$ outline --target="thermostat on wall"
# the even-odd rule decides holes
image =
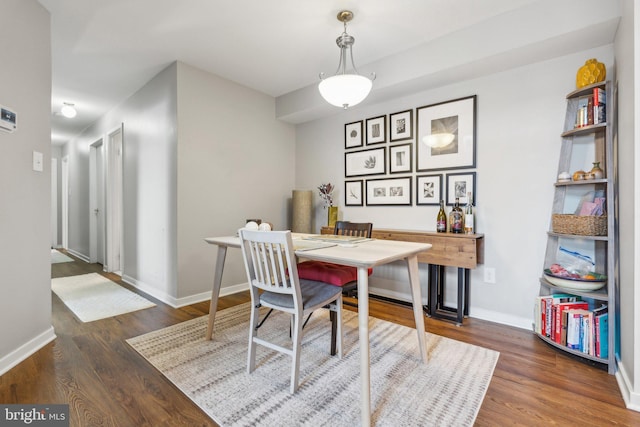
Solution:
[[[17,127],[17,113],[13,111],[8,107],[0,106],[0,129],[10,132],[16,131]]]

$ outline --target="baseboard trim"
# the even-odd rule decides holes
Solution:
[[[640,393],[634,391],[632,385],[633,384],[630,380],[624,365],[621,361],[617,360],[617,370],[615,374],[616,379],[624,401],[627,408],[628,409],[640,412]]]
[[[176,298],[149,285],[130,276],[122,275],[122,280],[126,283],[143,292],[174,308],[180,308],[192,304],[210,300],[211,296],[211,291],[207,291],[192,295],[180,298]],[[229,295],[244,291],[249,289],[248,283],[239,284],[220,288],[220,297]]]
[[[67,252],[76,257],[87,263],[89,263],[89,257],[88,257],[85,255],[71,249],[66,249]]]
[[[23,345],[19,347],[4,357],[0,359],[0,376],[4,374],[17,365],[35,353],[49,343],[56,339],[55,331],[52,325],[47,330],[32,339]]]

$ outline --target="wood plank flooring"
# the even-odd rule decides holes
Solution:
[[[156,303],[156,307],[89,323],[81,323],[52,292],[53,322],[57,339],[11,370],[0,377],[0,403],[69,403],[71,426],[216,426],[214,422],[148,363],[126,344],[126,339],[200,316],[208,314],[208,302],[198,303],[177,310],[143,294]],[[615,378],[602,369],[560,352],[544,343],[528,331],[470,318],[460,328],[447,321],[424,318],[427,331],[461,341],[494,349],[501,353],[490,385],[476,421],[476,426],[496,426],[513,425],[530,426],[551,425],[574,426],[640,426],[640,413],[625,409]],[[370,315],[414,328],[413,314],[409,307],[371,299]],[[101,271],[101,267],[78,261],[52,265],[52,278]],[[219,310],[251,300],[247,292],[221,298]],[[117,275],[105,275],[131,290],[136,290],[120,281]]]

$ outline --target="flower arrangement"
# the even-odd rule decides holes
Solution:
[[[328,184],[321,184],[318,188],[320,197],[324,200],[325,208],[333,206],[333,201],[332,192],[333,192],[335,188],[331,183],[326,183]]]

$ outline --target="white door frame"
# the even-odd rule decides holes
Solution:
[[[89,211],[90,227],[90,247],[89,262],[105,264],[104,253],[105,255],[105,244],[104,197],[105,188],[104,171],[104,149],[103,138],[101,137],[90,145],[89,167],[90,173],[89,198],[90,213]]]
[[[68,211],[70,191],[69,190],[69,158],[68,155],[62,158],[61,179],[61,198],[62,204],[61,208],[62,246],[66,250],[68,247]]]
[[[121,125],[106,134],[106,144],[107,150],[106,161],[106,248],[105,271],[121,274],[123,270],[123,185],[123,158],[124,154],[123,133],[123,126]]]
[[[57,160],[56,158],[51,158],[51,248],[58,248],[58,190],[57,179],[58,175]]]

